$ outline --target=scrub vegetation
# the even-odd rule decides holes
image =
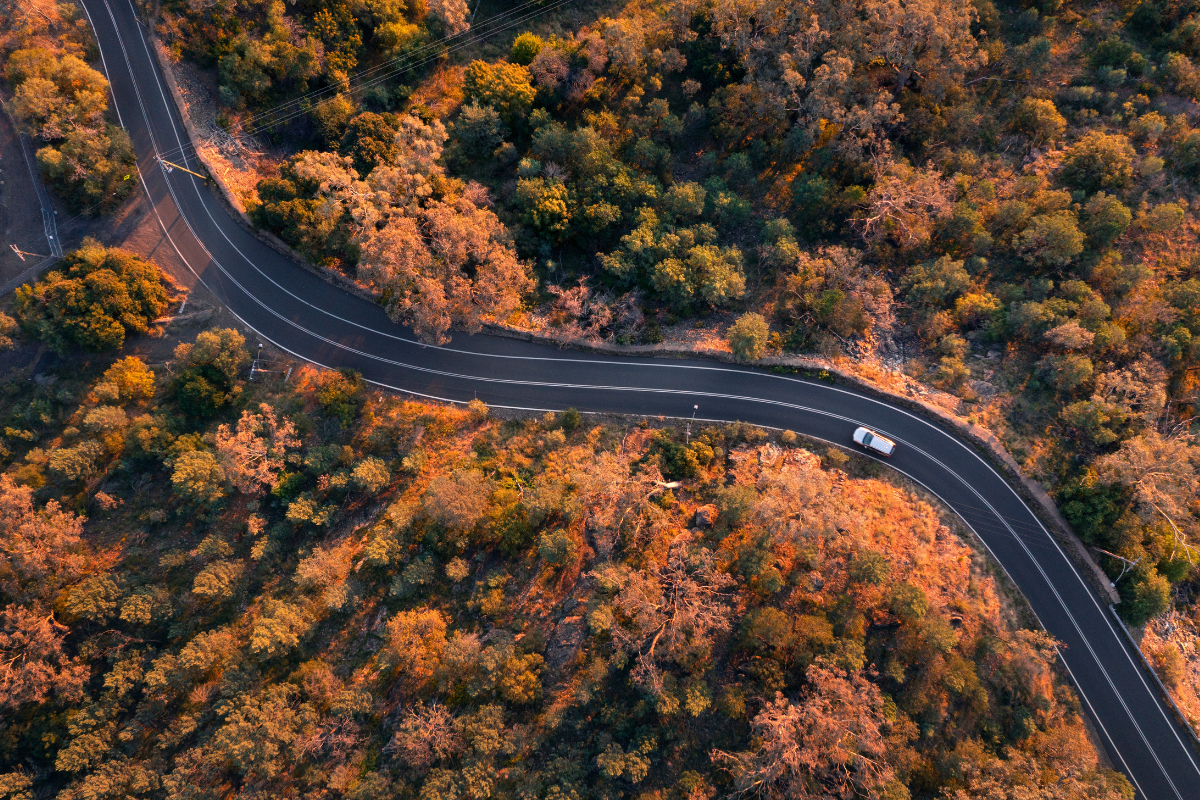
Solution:
[[[169,363],[149,364],[134,356],[96,356],[2,385],[6,468],[0,482],[0,710],[0,793],[7,798],[245,798],[275,796],[370,798],[703,798],[751,793],[772,797],[966,798],[975,796],[1131,799],[1130,784],[1099,764],[1073,695],[1056,672],[1052,640],[1025,627],[985,563],[921,494],[885,479],[875,466],[741,424],[682,431],[645,422],[599,420],[573,412],[500,420],[480,402],[453,409],[368,392],[358,375],[301,368],[289,378],[246,381],[247,347],[235,330],[211,330],[178,347]]]

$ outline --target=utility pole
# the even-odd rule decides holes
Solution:
[[[166,171],[169,172],[176,168],[207,181],[209,180],[208,176],[199,173],[189,169],[181,165],[171,162],[159,157],[158,161],[166,167]]]
[[[15,252],[22,262],[26,261],[24,256],[28,256],[40,258],[48,258],[51,256],[43,256],[43,255],[21,250],[14,244],[10,244],[11,249]]]
[[[690,444],[690,426],[692,421],[694,421],[695,415],[698,410],[698,404],[694,404],[693,409],[693,414],[691,418],[688,422],[686,427],[685,440],[685,444]]]

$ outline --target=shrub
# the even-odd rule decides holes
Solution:
[[[1132,177],[1134,150],[1125,136],[1108,134],[1098,131],[1091,131],[1068,149],[1061,173],[1063,180],[1069,184],[1089,192],[1104,189],[1120,189],[1127,185]]]
[[[766,351],[769,334],[769,326],[763,315],[753,312],[748,312],[740,317],[729,329],[726,334],[726,339],[732,350],[735,357],[741,360],[750,361],[762,358]]]
[[[128,333],[146,333],[152,321],[167,309],[168,297],[163,274],[153,263],[131,253],[115,248],[106,248],[88,237],[80,248],[64,257],[58,267],[31,286],[27,284],[17,289],[14,307],[22,326],[57,352],[64,353],[73,345],[92,351],[115,350],[121,348]]]

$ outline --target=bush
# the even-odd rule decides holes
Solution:
[[[726,334],[726,339],[737,359],[745,361],[750,361],[762,358],[766,351],[769,334],[769,326],[763,315],[753,312],[748,312],[740,317],[729,329]]]
[[[1121,189],[1132,179],[1134,150],[1125,136],[1108,134],[1098,131],[1091,131],[1068,149],[1061,173],[1063,180],[1069,184],[1086,191]]]
[[[127,333],[146,333],[152,321],[161,315],[168,307],[168,295],[162,272],[151,262],[118,248],[106,248],[88,237],[80,248],[64,257],[58,266],[32,286],[26,285],[17,289],[14,308],[22,326],[57,352],[64,353],[74,345],[92,351],[116,350],[122,346]]]

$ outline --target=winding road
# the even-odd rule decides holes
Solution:
[[[375,384],[413,395],[459,402],[478,397],[494,407],[609,412],[646,416],[690,417],[698,404],[697,420],[750,422],[846,445],[855,426],[865,424],[898,441],[897,453],[886,463],[938,496],[974,531],[1028,600],[1042,625],[1061,642],[1060,656],[1113,763],[1129,777],[1144,800],[1200,799],[1200,760],[1188,732],[1174,720],[1111,609],[1099,600],[1058,544],[1005,479],[971,445],[922,416],[846,388],[700,360],[656,360],[579,354],[506,338],[459,335],[446,347],[423,346],[409,331],[391,322],[380,306],[336,288],[261,242],[242,227],[208,185],[180,170],[167,172],[158,164],[157,153],[191,153],[184,128],[130,0],[82,0],[96,34],[120,121],[134,140],[144,190],[168,240],[191,271],[239,319],[277,347],[318,365],[354,368]],[[201,167],[189,154],[168,157],[195,170]]]

